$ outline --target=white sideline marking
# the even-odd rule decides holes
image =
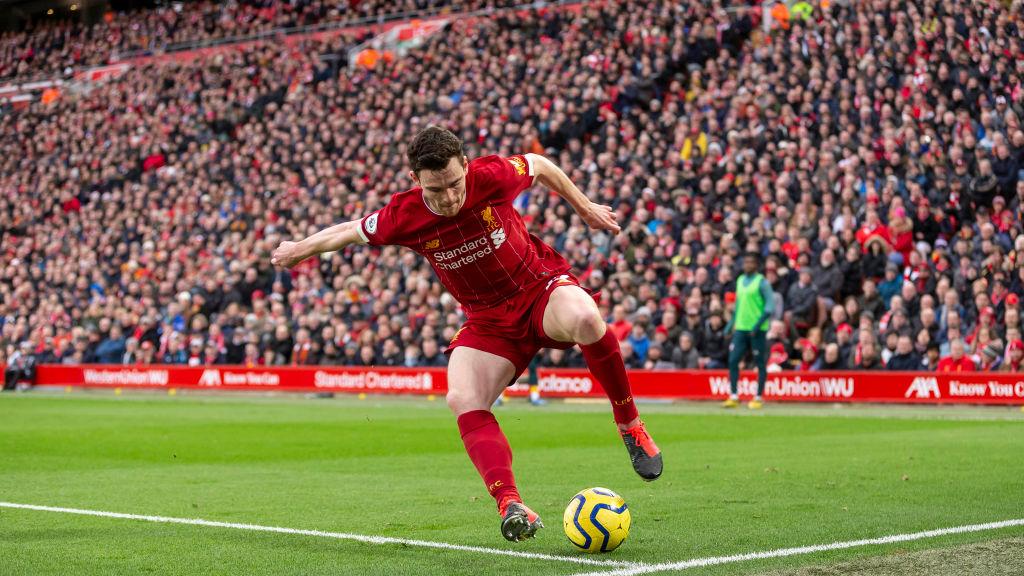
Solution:
[[[582,573],[588,576],[634,576],[666,571],[681,570],[755,560],[780,558],[784,557],[873,545],[881,545],[925,539],[948,535],[970,533],[1019,526],[1024,526],[1024,518],[1003,521],[946,528],[906,534],[898,534],[874,538],[782,549],[725,556],[700,558],[671,563],[651,564],[640,564],[616,570]]]
[[[622,567],[639,566],[635,563],[607,560],[596,560],[583,557],[565,556],[510,550],[409,539],[290,528],[185,518],[132,514],[71,508],[4,502],[0,502],[0,508],[10,508],[142,521],[236,529],[265,532],[321,537],[355,541],[372,544],[391,544],[480,553],[530,559],[556,561],[595,566],[617,566]]]

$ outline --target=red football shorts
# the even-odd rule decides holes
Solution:
[[[516,369],[510,385],[521,375],[541,348],[569,349],[576,343],[556,341],[546,335],[543,328],[543,316],[551,294],[556,287],[568,285],[579,286],[579,280],[569,272],[535,283],[503,303],[485,310],[468,314],[468,318],[452,339],[445,351],[449,356],[456,347],[464,346],[498,355],[509,360]]]

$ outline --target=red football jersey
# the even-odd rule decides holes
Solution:
[[[536,282],[548,280],[569,270],[569,263],[552,248],[527,232],[524,222],[513,204],[514,199],[534,182],[533,166],[527,156],[518,155],[507,158],[491,155],[470,161],[466,178],[466,200],[456,217],[447,217],[436,214],[425,203],[420,186],[394,195],[385,207],[361,219],[359,231],[370,245],[400,245],[413,250],[428,259],[442,283],[452,295],[470,311],[485,309],[501,303]]]

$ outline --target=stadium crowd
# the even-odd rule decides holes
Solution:
[[[352,247],[281,272],[269,266],[269,252],[278,242],[375,210],[406,186],[405,144],[419,127],[440,122],[464,138],[469,155],[545,152],[593,199],[613,206],[625,228],[618,237],[590,231],[557,196],[535,187],[517,199],[531,230],[570,259],[584,286],[594,290],[631,368],[724,368],[733,285],[742,252],[760,253],[778,305],[769,331],[770,369],[1020,370],[1024,352],[1020,318],[1024,281],[1024,37],[1021,2],[841,1],[764,35],[759,10],[713,3],[626,0],[586,5],[580,11],[534,10],[471,23],[459,22],[422,48],[373,70],[330,68],[319,56],[342,53],[358,39],[347,34],[288,47],[269,43],[224,51],[208,58],[139,67],[88,92],[0,114],[0,228],[4,258],[0,278],[0,336],[5,354],[30,354],[41,363],[88,363],[444,365],[443,348],[465,317],[422,258],[398,248]],[[578,350],[544,352],[546,365],[582,366]],[[110,49],[108,42],[87,36],[81,55]]]
[[[32,23],[24,29],[0,33],[0,79],[32,78],[45,73],[57,73],[67,76],[86,67],[114,63],[129,55],[159,54],[176,48],[224,39],[241,38],[312,25],[340,25],[358,21],[390,19],[423,12],[434,14],[494,9],[528,3],[510,0],[235,0],[228,2],[203,0],[199,2],[176,2],[150,9],[124,13],[107,12],[100,23],[86,24],[79,20],[45,19]]]

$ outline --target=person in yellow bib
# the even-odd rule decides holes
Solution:
[[[730,383],[730,396],[722,405],[727,408],[733,408],[739,405],[738,388],[739,366],[749,350],[757,367],[757,394],[748,404],[749,409],[758,409],[762,407],[767,371],[767,347],[766,334],[770,318],[774,310],[774,294],[769,282],[759,271],[761,260],[757,253],[747,252],[743,259],[743,273],[737,278],[735,291],[736,297],[735,310],[725,332],[733,334],[729,350],[728,362]]]

